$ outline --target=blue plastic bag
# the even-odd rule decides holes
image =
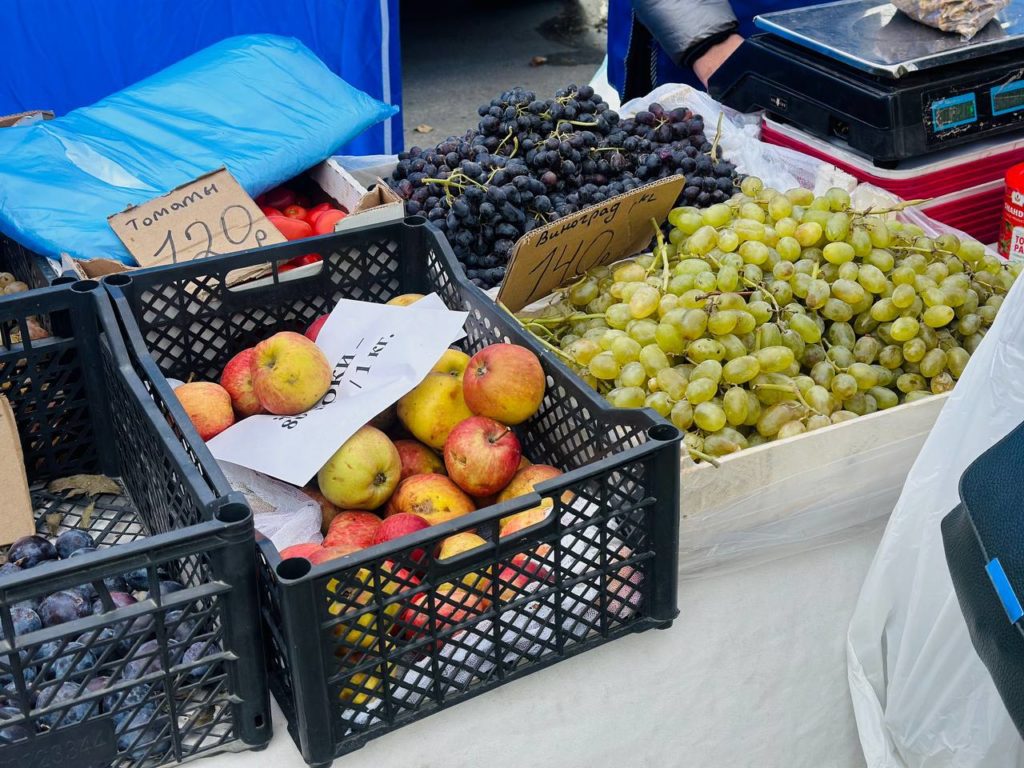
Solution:
[[[0,130],[0,231],[34,251],[56,259],[63,252],[77,258],[109,257],[130,264],[135,263],[106,222],[109,216],[160,195],[203,174],[225,165],[249,194],[254,196],[294,177],[325,158],[362,131],[398,111],[360,92],[332,73],[312,52],[296,39],[265,35],[229,38],[95,104],[42,124]]]

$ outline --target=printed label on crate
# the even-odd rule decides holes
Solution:
[[[237,464],[301,487],[311,479],[343,443],[369,421],[418,385],[451,344],[463,337],[463,326],[469,313],[448,310],[435,294],[409,306],[401,307],[341,299],[320,332],[316,342],[334,368],[330,387],[316,407],[295,416],[256,415],[242,420],[209,441],[208,446],[216,459]]]
[[[655,236],[652,218],[660,225],[676,202],[683,188],[684,178],[676,174],[586,208],[527,233],[516,244],[511,254],[506,274],[497,297],[509,310],[516,312],[549,294],[595,266],[610,263],[638,252]]]
[[[141,268],[184,262],[205,257],[237,252],[262,246],[286,242],[285,238],[266,218],[262,211],[228,171],[222,168],[179,187],[167,194],[109,217],[107,221]]]

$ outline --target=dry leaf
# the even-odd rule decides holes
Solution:
[[[433,127],[429,125],[425,124],[419,124],[414,129],[415,132],[424,134],[429,133],[433,131]]]
[[[538,67],[543,65],[547,63],[548,59],[544,56],[539,55],[531,58],[529,64],[532,67]]]
[[[87,529],[91,526],[91,518],[96,506],[96,502],[94,501],[88,504],[82,512],[78,528]]]
[[[46,524],[51,536],[57,537],[60,525],[63,520],[63,512],[48,512],[45,517]]]
[[[82,495],[93,496],[104,494],[120,495],[122,491],[119,483],[104,475],[96,475],[80,474],[54,480],[48,486],[48,490],[52,493],[64,493],[68,498]]]

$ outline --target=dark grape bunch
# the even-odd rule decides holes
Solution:
[[[735,193],[736,167],[722,159],[705,134],[704,119],[684,108],[668,110],[656,103],[624,121],[588,86],[569,85],[550,99],[537,99],[535,93],[519,88],[506,91],[479,109],[479,125],[461,137],[449,137],[431,150],[415,147],[401,154],[390,184],[406,201],[408,215],[422,214],[443,231],[471,280],[480,287],[489,288],[501,283],[515,240],[535,228],[668,175],[683,174],[687,180],[679,203],[703,208],[727,200]]]

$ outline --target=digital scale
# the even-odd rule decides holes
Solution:
[[[741,112],[765,111],[769,116],[821,138],[843,146],[885,168],[894,168],[900,161],[1024,130],[1024,0],[1014,1],[969,42],[911,20],[892,5],[864,0],[846,0],[760,16],[754,22],[764,32],[750,37],[712,76],[708,92],[717,100]]]

